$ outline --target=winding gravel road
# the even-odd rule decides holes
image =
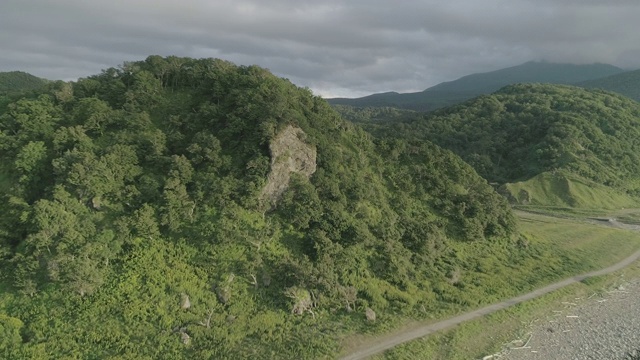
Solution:
[[[561,288],[581,281],[586,278],[608,274],[619,270],[628,266],[640,258],[640,250],[620,262],[604,269],[572,277],[536,290],[526,294],[516,297],[448,319],[435,323],[374,339],[360,346],[349,354],[342,357],[341,360],[352,360],[365,359],[371,356],[382,352],[403,343],[417,339],[438,331],[446,329],[470,320],[501,310],[522,302],[533,299]],[[525,359],[615,359],[615,357],[557,357],[555,353],[551,357],[547,356],[529,357]],[[640,322],[640,310],[634,314],[638,322]],[[599,347],[598,341],[591,342],[594,347]],[[623,227],[621,223],[616,223],[617,227]],[[520,356],[514,353],[512,356]],[[514,359],[520,359],[517,357],[511,357]]]

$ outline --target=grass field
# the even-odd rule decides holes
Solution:
[[[479,319],[465,323],[453,329],[434,334],[428,337],[401,345],[378,356],[374,359],[412,359],[417,358],[440,359],[480,359],[484,356],[500,351],[506,343],[524,337],[528,325],[536,319],[547,316],[562,302],[602,291],[620,280],[620,274],[626,273],[627,277],[640,276],[640,266],[634,265],[614,275],[590,279],[524,303]],[[640,233],[592,224],[578,219],[553,218],[537,214],[519,213],[522,230],[532,242],[555,249],[556,259],[546,254],[547,259],[540,258],[541,266],[549,266],[556,269],[559,279],[605,267],[625,258],[640,247]],[[537,288],[553,281],[547,272],[547,281],[543,282],[544,277],[532,276],[533,281],[538,281]],[[559,258],[573,265],[569,267],[558,267],[556,262]],[[518,281],[520,271],[515,270],[514,281]],[[640,214],[628,210],[627,214]]]
[[[577,271],[587,271],[605,267],[623,259],[640,247],[640,233],[601,225],[583,221],[579,219],[566,219],[549,217],[542,215],[521,213],[519,214],[522,231],[552,246],[557,247],[558,252],[569,258],[574,259],[584,265],[573,270]]]
[[[520,205],[529,205],[563,207],[590,209],[618,209],[638,206],[638,200],[612,188],[562,171],[542,173],[526,181],[504,185],[512,201]]]

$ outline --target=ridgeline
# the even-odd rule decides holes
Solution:
[[[353,99],[341,98],[327,99],[333,105],[339,105],[359,107],[392,107],[400,109],[418,111],[432,111],[457,104],[481,95],[490,94],[506,86],[521,83],[545,83],[570,85],[611,76],[611,81],[606,83],[611,86],[614,80],[620,80],[616,76],[624,72],[622,69],[608,64],[595,64],[581,65],[530,61],[520,65],[489,72],[472,74],[465,76],[453,81],[444,82],[420,92],[408,93],[386,92]]]

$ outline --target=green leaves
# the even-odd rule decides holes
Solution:
[[[80,199],[87,201],[93,198],[102,197],[118,202],[135,190],[128,187],[142,172],[141,168],[137,165],[138,161],[135,149],[131,146],[117,144],[109,147],[101,157],[91,152],[85,152],[75,149],[67,152],[61,157],[53,161],[55,171],[64,181],[65,185],[69,186]]]
[[[48,168],[48,156],[47,149],[44,142],[40,141],[35,142],[30,142],[21,149],[16,156],[14,167],[19,172],[19,183],[27,185],[37,183],[44,180],[45,172]]]
[[[7,359],[12,358],[17,358],[19,355],[19,349],[23,340],[20,334],[21,329],[24,327],[24,323],[19,319],[0,313],[0,356]]]
[[[279,207],[281,214],[286,217],[288,221],[298,229],[308,229],[310,221],[319,221],[321,212],[321,201],[313,185],[306,180],[299,176],[292,176],[290,188],[280,201]]]

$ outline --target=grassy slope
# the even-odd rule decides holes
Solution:
[[[617,209],[631,207],[638,204],[638,200],[633,198],[626,194],[611,188],[577,176],[567,172],[545,172],[525,181],[507,184],[503,188],[507,193],[512,202],[521,205],[551,206],[590,209]]]
[[[404,344],[376,357],[376,359],[397,359],[418,358],[441,359],[474,359],[498,352],[505,343],[523,337],[524,328],[532,321],[548,314],[559,306],[560,302],[568,299],[575,301],[576,297],[592,294],[618,278],[614,275],[587,280],[579,285],[574,285],[488,316],[431,336]],[[640,233],[588,224],[579,220],[551,218],[533,214],[520,213],[522,230],[534,241],[545,244],[556,249],[558,256],[563,257],[576,266],[563,269],[557,268],[559,278],[587,272],[592,269],[603,268],[621,260],[640,247]]]

